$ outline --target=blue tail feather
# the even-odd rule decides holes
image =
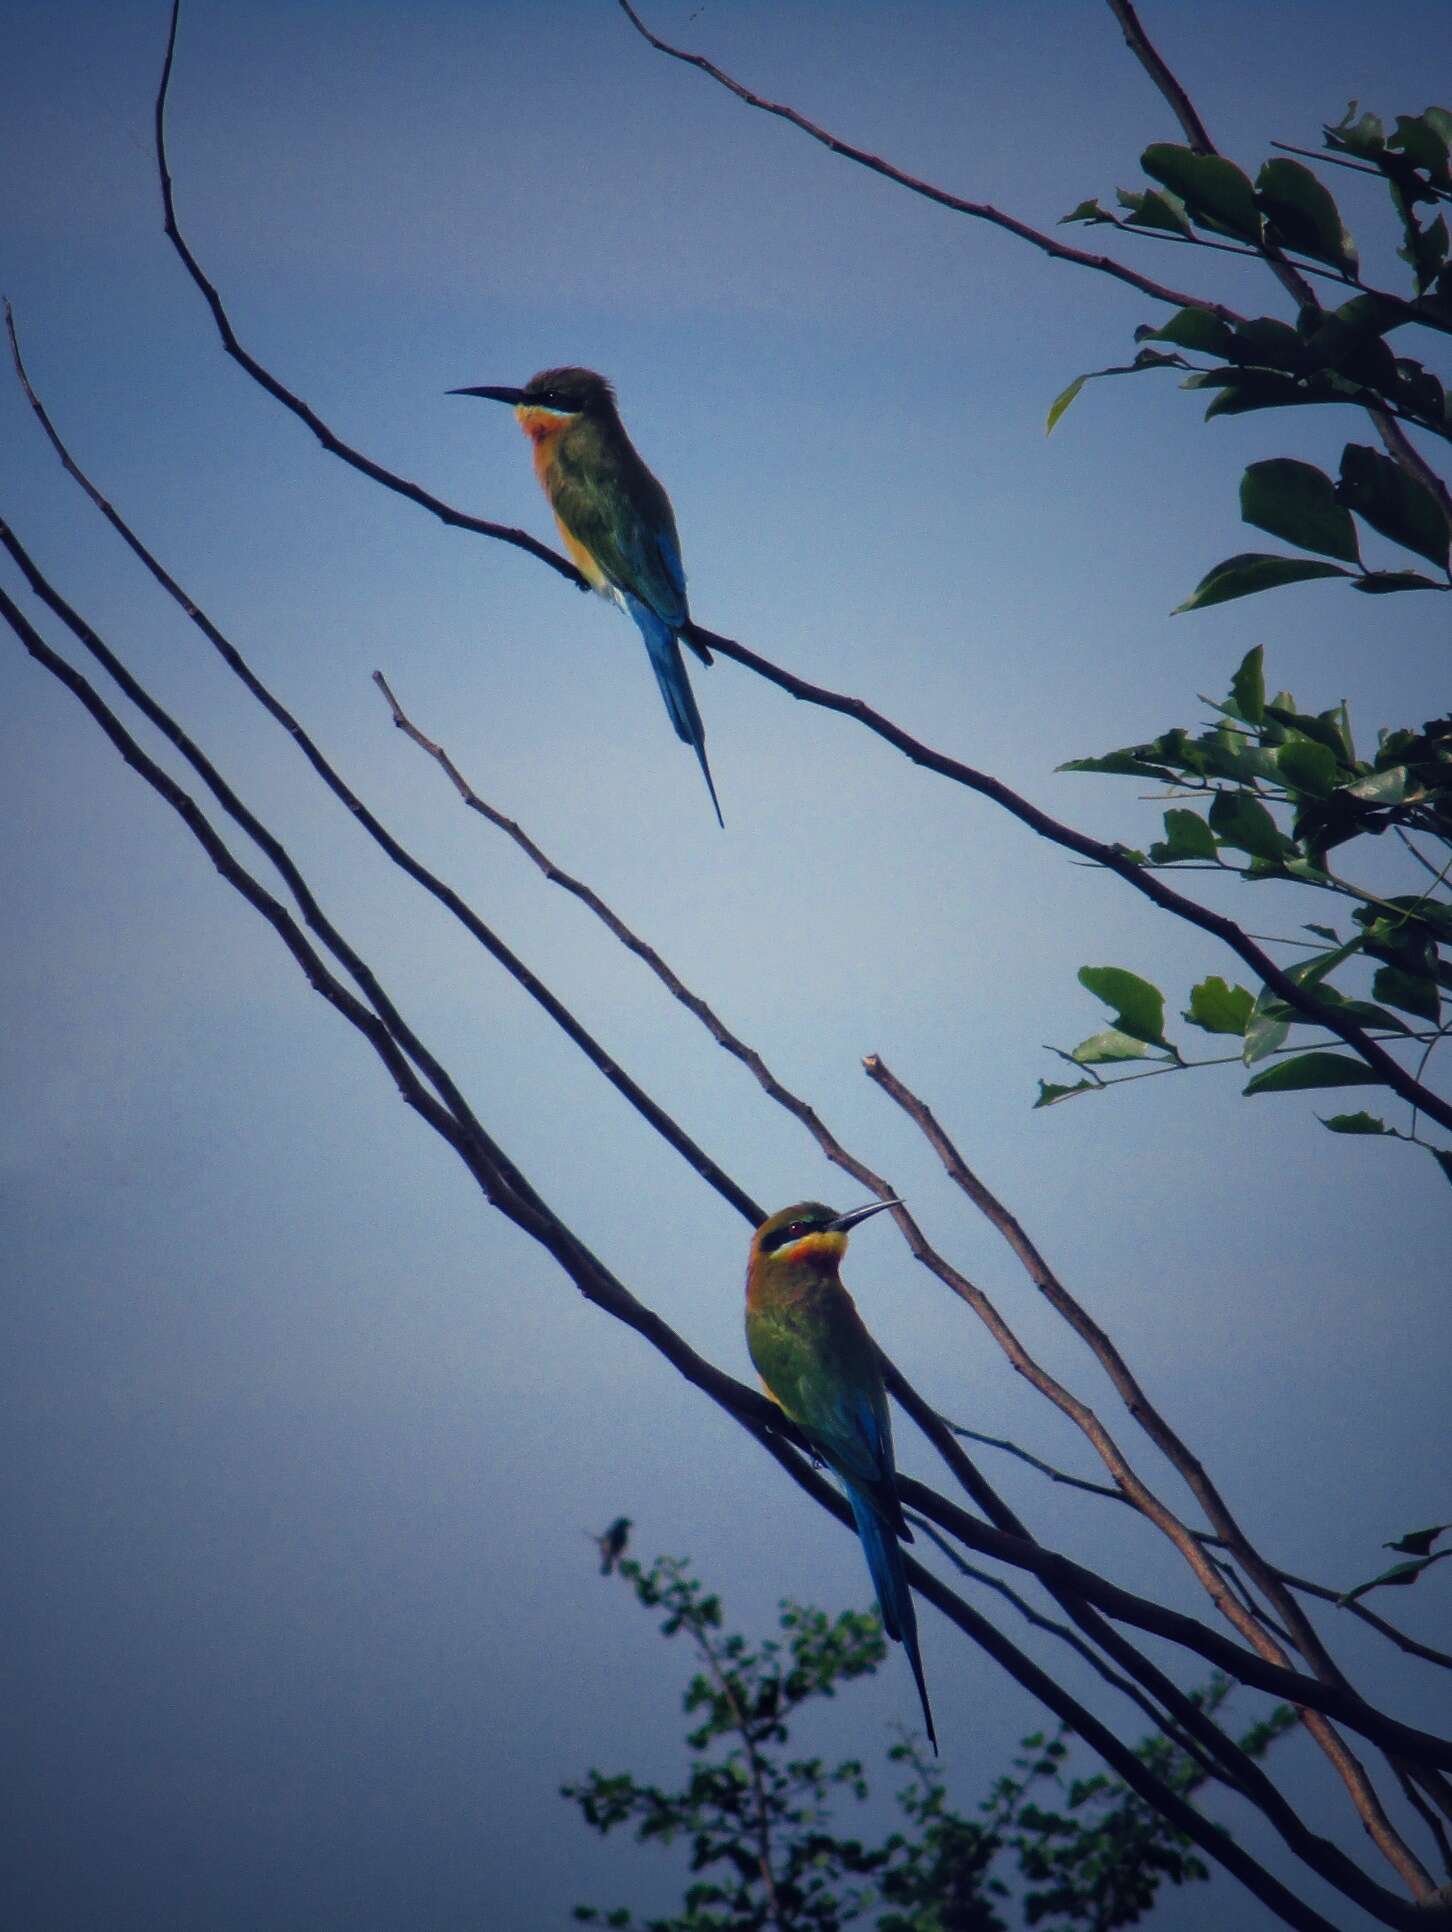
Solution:
[[[678,737],[695,750],[719,823],[724,824],[704,748],[704,728],[686,672],[677,635],[667,624],[637,598],[627,595],[624,602],[641,631],[664,702]]]
[[[903,1643],[919,1693],[926,1733],[936,1755],[938,1746],[919,1648],[914,1604],[896,1531],[882,1518],[868,1494],[844,1480],[842,1485],[852,1510],[879,1604],[885,1632],[893,1640]]]

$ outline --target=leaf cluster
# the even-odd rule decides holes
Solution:
[[[867,1798],[863,1764],[791,1756],[788,1723],[807,1703],[877,1669],[887,1651],[877,1615],[849,1612],[832,1619],[819,1609],[783,1604],[780,1637],[754,1642],[723,1630],[721,1607],[681,1559],[661,1558],[648,1568],[629,1560],[619,1567],[643,1608],[663,1610],[662,1635],[688,1634],[703,1665],[684,1692],[691,1763],[685,1783],[671,1790],[596,1770],[561,1791],[602,1836],[627,1825],[641,1844],[689,1840],[692,1881],[677,1914],[640,1920],[627,1908],[576,1907],[576,1922],[633,1932],[817,1932],[870,1923],[877,1932],[1008,1932],[1007,1911],[1051,1932],[1132,1926],[1152,1908],[1163,1885],[1203,1881],[1210,1873],[1187,1839],[1123,1782],[1106,1774],[1075,1776],[1065,1730],[1030,1736],[969,1817],[951,1807],[938,1766],[907,1739],[889,1749],[888,1763],[909,1768],[909,1783],[895,1795],[904,1823],[875,1845],[837,1831],[831,1802]],[[1201,1764],[1162,1736],[1143,1741],[1136,1753],[1168,1787],[1189,1798],[1206,1779]],[[1282,1705],[1241,1742],[1258,1759],[1296,1718]],[[1217,1675],[1193,1699],[1210,1713],[1225,1700],[1230,1681]]]
[[[1071,761],[1063,769],[1133,776],[1173,787],[1177,798],[1201,797],[1205,805],[1172,804],[1163,814],[1164,837],[1131,856],[1148,868],[1210,868],[1252,883],[1279,880],[1311,887],[1344,902],[1349,930],[1309,921],[1301,929],[1313,936],[1287,974],[1321,1008],[1355,1020],[1379,1040],[1427,1053],[1448,1031],[1443,1009],[1452,979],[1452,716],[1382,733],[1369,757],[1358,754],[1346,705],[1305,713],[1288,690],[1267,695],[1261,646],[1245,656],[1211,726],[1197,735],[1176,727],[1152,741]],[[1247,1095],[1380,1084],[1378,1073],[1353,1054],[1304,1042],[1309,1020],[1263,985],[1253,990],[1211,974],[1193,986],[1181,1018],[1200,1033],[1236,1039],[1242,1064],[1256,1069],[1243,1090]],[[1112,1023],[1060,1055],[1085,1076],[1071,1085],[1040,1083],[1040,1107],[1104,1087],[1104,1065],[1140,1062],[1151,1072],[1217,1063],[1190,1059],[1166,1030],[1164,993],[1154,984],[1119,966],[1084,966],[1079,982],[1112,1010]],[[1390,833],[1421,863],[1426,881],[1414,892],[1379,893],[1345,876],[1341,853],[1354,842]],[[1396,1129],[1368,1113],[1335,1115],[1324,1123],[1334,1132],[1423,1140],[1416,1127]],[[1347,973],[1358,965],[1371,971],[1369,995],[1344,989]],[[1452,1150],[1431,1147],[1450,1181]]]
[[[1370,288],[1362,278],[1359,254],[1329,188],[1301,162],[1281,155],[1267,160],[1254,181],[1225,157],[1167,143],[1151,144],[1140,160],[1158,187],[1118,191],[1119,215],[1094,200],[1082,202],[1063,220],[1145,232],[1200,246],[1227,247],[1277,263],[1304,256],[1307,272],[1347,284],[1356,292],[1334,309],[1307,298],[1292,323],[1273,316],[1239,317],[1210,300],[1183,305],[1162,324],[1137,328],[1134,362],[1080,375],[1052,403],[1047,423],[1051,431],[1088,379],[1170,367],[1185,370],[1184,388],[1211,391],[1206,419],[1288,406],[1348,403],[1452,440],[1452,409],[1440,376],[1388,339],[1411,326],[1452,334],[1452,266],[1443,203],[1452,198],[1452,112],[1434,106],[1418,116],[1400,116],[1390,138],[1376,115],[1355,116],[1355,103],[1341,122],[1324,130],[1326,148],[1339,164],[1384,177],[1403,239],[1397,251],[1412,273],[1406,293]],[[1258,552],[1240,553],[1215,566],[1178,609],[1197,609],[1292,582],[1339,576],[1364,593],[1450,589],[1448,504],[1428,476],[1368,446],[1348,444],[1335,480],[1310,464],[1283,457],[1250,466],[1240,487],[1244,519],[1315,555],[1301,558]],[[1437,577],[1410,565],[1369,569],[1362,561],[1357,521],[1437,569]]]

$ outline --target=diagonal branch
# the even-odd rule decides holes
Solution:
[[[829,132],[789,106],[758,95],[704,57],[668,43],[647,27],[628,0],[617,2],[639,34],[660,53],[702,71],[746,104],[787,121],[828,149],[945,208],[1002,228],[1054,258],[1085,267],[1123,282],[1160,302],[1202,309],[1232,324],[1245,318],[1227,306],[1159,284],[1107,256],[1073,249],[990,205],[956,196]],[[1129,0],[1107,0],[1128,45],[1175,113],[1191,147],[1202,154],[1218,153],[1188,95],[1149,40]],[[1391,457],[1435,494],[1452,522],[1452,491],[1405,435],[1387,409],[1365,405]],[[1306,275],[1328,273],[1320,267],[1295,265],[1271,244],[1244,251],[1265,260],[1300,308],[1318,307],[1314,290]],[[1216,249],[1222,245],[1196,237],[1193,244]],[[1145,229],[1144,239],[1175,239]]]
[[[765,1091],[804,1124],[826,1156],[883,1199],[895,1191],[887,1181],[846,1150],[810,1106],[781,1085],[754,1049],[746,1047],[646,942],[627,927],[591,889],[561,871],[515,822],[505,817],[474,791],[445,750],[413,725],[382,676],[374,674],[397,726],[437,761],[465,803],[508,834],[546,877],[582,900],[710,1030],[719,1043],[747,1065]],[[1089,1410],[1040,1369],[978,1290],[931,1249],[905,1208],[893,1209],[913,1252],[985,1316],[1017,1368],[1091,1434],[1135,1502],[1173,1538],[1217,1603],[1225,1596],[1224,1579],[1193,1536],[1149,1491]],[[1228,1776],[1259,1803],[1284,1835],[1294,1831],[1299,1822],[1282,1816],[1283,1801],[1253,1763],[1235,1748],[1159,1673],[1071,1591],[1064,1594],[1049,1586],[1075,1621],[1146,1686],[1222,1760],[1229,1758]],[[882,1364],[891,1391],[920,1425],[965,1487],[1001,1531],[1023,1540],[1029,1533],[958,1449],[947,1426],[885,1357]],[[1313,1713],[1307,1720],[1339,1767],[1369,1828],[1393,1859],[1402,1850],[1404,1874],[1413,1885],[1421,1868],[1395,1837],[1365,1776],[1340,1739]],[[1259,1646],[1263,1643],[1252,1616],[1231,1599],[1225,1613]]]
[[[1171,108],[1190,146],[1195,152],[1208,155],[1218,152],[1201,117],[1181,84],[1150,41],[1130,0],[1106,0],[1120,26],[1127,46],[1146,71]]]
[[[900,169],[882,157],[854,145],[808,119],[797,110],[754,93],[703,56],[672,45],[650,31],[628,0],[617,2],[638,33],[657,51],[703,72],[749,106],[785,120],[833,152],[944,208],[999,227],[1036,247],[1053,259],[1089,268],[1123,282],[1156,300],[1175,307],[1203,308],[1230,325],[1246,319],[1231,308],[1161,284],[1110,257],[1076,249],[989,204],[960,197]]]
[[[1401,1650],[1444,1668],[1452,1668],[1452,1654],[1424,1645],[1366,1608],[1360,1601],[1344,1603],[1343,1593],[1276,1567],[1275,1574],[1288,1587],[1341,1607],[1369,1624]],[[948,1420],[954,1435],[1003,1451],[1038,1471],[1052,1481],[1132,1508],[1129,1498],[1119,1488],[1078,1477],[1062,1471],[1007,1438],[995,1437]],[[1207,1547],[1224,1547],[1224,1539],[1208,1531],[1196,1529],[1191,1533]]]
[[[18,373],[41,423],[68,470],[163,587],[182,605],[245,685],[302,746],[321,777],[395,861],[437,895],[475,932],[478,922],[453,894],[399,847],[344,784],[304,732],[253,673],[237,651],[155,559],[70,457],[27,378],[11,319],[11,341]],[[396,723],[433,754],[469,803],[506,829],[548,875],[582,893],[614,932],[658,969],[672,990],[711,1025],[718,1038],[738,1046],[701,1001],[690,995],[659,958],[634,937],[592,893],[560,874],[518,828],[473,793],[441,748],[433,745],[405,718],[381,676],[377,680],[393,707]],[[1069,1606],[1072,1613],[1112,1654],[1119,1654],[1186,1723],[1206,1737],[1210,1749],[1228,1760],[1230,1780],[1242,1789],[1261,1775],[1238,1751],[1226,1744],[1204,1716],[1080,1602]],[[670,1119],[612,1063],[602,1067],[671,1145],[755,1225],[763,1212],[687,1139]],[[82,626],[76,631],[163,733],[186,752],[226,808],[257,837],[259,831],[230,795],[219,792],[214,775],[171,719],[149,699],[92,633]],[[969,1490],[1001,1527],[1019,1536],[1027,1533],[981,1480]],[[76,621],[16,544],[11,547],[36,590],[76,627]],[[931,1430],[937,1418],[892,1369],[897,1397]],[[564,1029],[577,1041],[583,1033],[567,1010],[545,994],[546,1010],[557,1011]],[[295,897],[310,919],[311,896],[295,870],[287,875]],[[1252,1791],[1256,1802],[1272,1812],[1282,1801],[1267,1780],[1264,1789]],[[778,1086],[775,1091],[810,1123],[816,1120],[812,1111]],[[461,1096],[451,1086],[444,1096],[458,1117],[468,1114]],[[274,842],[263,847],[279,867],[291,865]],[[757,1057],[743,1049],[769,1088],[775,1085]],[[825,1147],[835,1145],[818,1122],[819,1138]],[[525,975],[526,990],[538,990],[531,976]],[[500,956],[491,936],[484,934],[485,943]],[[600,1054],[587,1046],[591,1059],[600,1065]],[[870,1170],[862,1169],[862,1179],[874,1185]],[[327,943],[341,956],[335,934]],[[346,961],[357,977],[359,963]]]
[[[614,1088],[716,1191],[756,1227],[764,1212],[638,1083],[529,967],[457,893],[402,846],[343,779],[303,727],[253,671],[241,653],[153,555],[70,455],[33,387],[20,354],[13,318],[7,303],[6,318],[14,364],[29,401],[62,464],[146,568],[201,631],[245,687],[300,748],[324,784],[395,865],[433,896],[543,1009]],[[0,542],[9,550],[33,587],[144,710],[148,704],[122,666],[52,588],[1,520]],[[303,889],[280,846],[228,803],[205,761],[174,722],[156,707],[146,713],[194,765],[226,808],[263,847],[284,876],[315,932],[322,915],[301,896]],[[436,1085],[444,1073],[436,1061],[426,1068]],[[357,979],[361,965],[356,958],[343,960]],[[334,937],[326,942],[339,958]],[[451,1106],[459,1096],[443,1094]]]
[[[1159,908],[1213,936],[1230,949],[1290,1008],[1338,1036],[1395,1092],[1452,1132],[1452,1104],[1424,1087],[1355,1022],[1348,1021],[1340,1010],[1317,1001],[1314,991],[1297,984],[1241,927],[1174,890],[1121,846],[1097,840],[1057,820],[990,775],[923,744],[865,702],[795,676],[733,640],[692,623],[685,633],[703,645],[746,666],[798,699],[850,717],[918,764],[989,799],[1039,836],[1116,875]]]
[[[267,392],[292,412],[312,431],[324,448],[374,480],[417,503],[448,524],[522,548],[583,590],[590,588],[573,565],[523,530],[468,515],[436,498],[420,486],[386,470],[342,439],[301,399],[290,391],[244,348],[235,333],[217,291],[190,250],[176,220],[173,188],[165,141],[165,115],[180,15],[180,0],[173,0],[168,37],[154,116],[156,150],[164,213],[164,230],[209,307],[226,352]]]
[[[275,930],[311,984],[364,1035],[390,1070],[406,1100],[457,1149],[494,1205],[553,1255],[588,1299],[642,1333],[686,1376],[750,1430],[799,1485],[850,1529],[851,1510],[772,1426],[771,1405],[704,1362],[658,1317],[635,1298],[551,1211],[476,1121],[465,1128],[421,1086],[416,1074],[376,1016],[333,978],[279,902],[235,860],[189,796],[145,754],[88,682],[54,653],[2,590],[0,611],[26,650],[81,701],[125,760],[176,810],[223,876]],[[1308,1932],[1333,1932],[1326,1921],[1154,1776],[1134,1752],[940,1581],[912,1559],[908,1564],[914,1585],[1030,1692],[1082,1735],[1132,1788],[1234,1874],[1286,1922]],[[1384,1924],[1410,1927],[1408,1909],[1354,1870],[1354,1895]],[[963,1516],[918,1485],[912,1485],[915,1505]]]
[[[1034,1284],[1100,1362],[1129,1411],[1185,1481],[1224,1543],[1276,1610],[1319,1679],[1349,1689],[1346,1678],[1285,1585],[1250,1542],[1201,1463],[1155,1408],[1110,1338],[1059,1281],[1015,1219],[974,1174],[930,1111],[875,1055],[865,1061],[865,1071],[913,1120],[943,1162],[946,1171],[1019,1257]],[[1102,1429],[1091,1436],[1110,1470],[1129,1496],[1175,1543],[1219,1609],[1268,1660],[1286,1664],[1286,1654],[1268,1631],[1225,1590],[1223,1578],[1189,1530],[1140,1485],[1113,1441]],[[1364,1770],[1332,1729],[1310,1714],[1306,1725],[1341,1774],[1374,1840],[1410,1886],[1430,1879],[1387,1817]],[[978,1290],[969,1301],[1000,1340],[1001,1318]],[[1452,1804],[1452,1794],[1444,1789],[1431,1792],[1444,1809]],[[1072,1408],[1067,1411],[1085,1428],[1085,1422]]]
[[[815,685],[784,670],[735,641],[691,623],[681,635],[746,666],[795,697],[853,718],[918,764],[991,799],[1042,837],[1116,873],[1157,905],[1222,940],[1290,1007],[1332,1030],[1398,1094],[1452,1132],[1452,1104],[1420,1087],[1398,1062],[1340,1010],[1319,1008],[1313,993],[1298,986],[1231,921],[1197,906],[1141,867],[1120,848],[1090,838],[1056,822],[995,779],[926,746],[859,699]],[[583,589],[583,578],[562,557],[520,532],[466,515],[347,445],[303,402],[239,345],[217,291],[199,267],[176,222],[164,134],[165,108],[170,82],[179,0],[174,0],[171,31],[156,108],[158,164],[163,184],[167,230],[187,270],[205,298],[227,351],[273,396],[306,423],[330,453],[452,525],[519,545]],[[1167,292],[1164,299],[1181,302],[1180,296]]]

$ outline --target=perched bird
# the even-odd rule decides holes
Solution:
[[[703,725],[681,656],[680,633],[689,620],[683,566],[674,517],[666,492],[636,452],[619,417],[612,388],[602,376],[582,367],[561,367],[536,373],[523,388],[484,386],[450,391],[509,403],[533,446],[534,469],[552,507],[568,553],[593,588],[628,612],[640,629],[668,712],[679,738],[696,751],[719,823],[724,826],[705,751]],[[704,664],[713,662],[708,649],[687,639]]]
[[[747,1274],[746,1333],[749,1352],[768,1392],[837,1476],[853,1511],[888,1637],[904,1644],[919,1692],[927,1735],[936,1753],[937,1743],[920,1654],[913,1601],[898,1540],[913,1540],[897,1492],[887,1397],[876,1349],[838,1273],[850,1228],[896,1201],[875,1201],[842,1215],[816,1201],[785,1207],[764,1222],[753,1237]]]
[[[615,1519],[601,1535],[592,1538],[597,1544],[601,1556],[600,1575],[609,1576],[626,1548],[633,1520],[622,1516]]]

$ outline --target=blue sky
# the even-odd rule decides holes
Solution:
[[[0,1757],[17,1812],[3,1888],[27,1928],[483,1926],[533,1932],[584,1899],[661,1906],[680,1890],[669,1860],[589,1838],[555,1793],[590,1764],[675,1773],[686,1662],[594,1568],[583,1532],[629,1513],[643,1552],[689,1552],[745,1627],[765,1628],[781,1597],[864,1604],[860,1554],[736,1431],[504,1224],[73,702],[13,647],[3,655],[3,891],[12,910],[0,1154],[12,1286],[0,1313],[0,1522],[22,1562],[4,1586],[14,1714]],[[1110,1416],[1111,1396],[859,1066],[876,1051],[924,1096],[1121,1346],[1280,1563],[1340,1585],[1369,1573],[1384,1537],[1445,1515],[1445,1188],[1427,1161],[1325,1135],[1302,1099],[1240,1101],[1237,1079],[1199,1074],[1035,1114],[1033,1084],[1101,1015],[1073,978],[1086,960],[1146,971],[1180,1007],[1193,980],[1234,963],[990,809],[727,662],[694,673],[727,831],[666,723],[633,628],[517,552],[448,530],[338,464],[228,361],[161,231],[149,123],[166,22],[160,6],[17,3],[0,87],[0,272],[35,380],[79,460],[407,845],[449,880],[745,1187],[767,1203],[857,1195],[639,968],[454,796],[386,719],[374,668],[487,797],[602,893],[899,1191],[1054,1369]],[[1351,423],[1252,417],[1208,426],[1169,381],[1091,385],[1050,440],[1043,414],[1073,374],[1120,360],[1153,304],[904,195],[650,52],[608,0],[388,7],[194,3],[183,25],[170,128],[181,219],[248,345],[350,441],[464,509],[552,534],[509,415],[444,393],[579,360],[611,375],[631,434],[674,498],[696,618],[882,711],[1095,834],[1145,843],[1159,821],[1130,785],[1053,768],[1198,717],[1251,645],[1311,709],[1348,698],[1363,735],[1446,707],[1445,619],[1415,603],[1316,585],[1170,619],[1208,565],[1247,546],[1234,489],[1246,461],[1286,452],[1332,465]],[[10,382],[0,382],[4,512],[44,567],[246,792],[538,1187],[629,1285],[714,1360],[742,1376],[743,1227],[648,1131],[512,983],[386,864],[67,482]],[[1101,7],[659,4],[659,30],[901,165],[1047,227],[1083,197],[1137,182],[1140,148],[1176,131]],[[1224,149],[1254,170],[1276,136],[1311,146],[1353,95],[1387,115],[1419,109],[1448,52],[1444,9],[1284,4],[1146,7],[1144,18]],[[1087,1448],[1020,1386],[991,1343],[877,1221],[854,1240],[849,1277],[870,1326],[921,1389],[954,1417],[1092,1475]],[[925,1610],[922,1642],[955,1793],[971,1804],[1040,1713]],[[991,1471],[1045,1539],[1199,1610],[1150,1535],[1002,1466]],[[824,1710],[811,1749],[873,1755],[914,1710],[905,1664]],[[1166,1910],[1167,1926],[1259,1922],[1225,1882]],[[1318,914],[1271,887],[1222,901],[1260,932]],[[1319,1829],[1359,1842],[1317,1763],[1300,1782]],[[1407,1697],[1390,1655],[1345,1643],[1369,1690]],[[1208,288],[1205,264],[1144,242],[1147,272]],[[1279,314],[1279,292],[1228,266],[1218,292]],[[1395,1610],[1431,1636],[1444,1624],[1434,1580]],[[1386,231],[1375,200],[1342,199],[1364,244]],[[902,1465],[933,1471],[905,1423]]]

